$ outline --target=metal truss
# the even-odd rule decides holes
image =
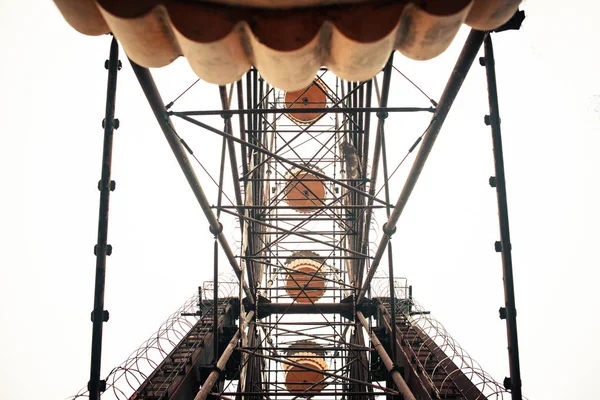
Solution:
[[[488,32],[471,31],[437,107],[388,107],[394,68],[391,56],[379,79],[356,83],[343,81],[323,68],[309,88],[290,94],[271,87],[254,68],[235,84],[218,87],[220,110],[176,111],[164,105],[149,70],[130,62],[162,130],[206,218],[213,238],[213,281],[171,318],[156,336],[109,374],[107,388],[118,398],[154,400],[255,399],[299,399],[369,400],[386,396],[408,400],[452,398],[469,400],[499,396],[507,392],[489,378],[425,311],[419,308],[407,292],[389,297],[396,289],[390,240],[454,100]],[[390,201],[388,161],[392,156],[386,147],[385,125],[390,113],[432,112],[432,120],[407,154],[419,149],[396,203]],[[210,177],[217,187],[216,201],[210,201],[191,160],[199,161],[192,147],[178,134],[171,117],[221,137],[220,161]],[[382,280],[375,278],[387,252],[388,274],[383,289],[389,296],[373,296],[382,290]],[[219,254],[223,253],[236,278],[219,278]],[[376,216],[385,218],[379,243],[374,243],[371,233]],[[224,221],[236,221],[233,248],[224,230]],[[204,119],[220,114],[222,126],[216,127]],[[235,288],[225,295],[211,288]],[[200,304],[203,314],[190,310],[194,304]],[[514,400],[521,398],[519,390],[511,394]],[[95,393],[104,389],[91,385]],[[380,336],[383,329],[390,339]]]

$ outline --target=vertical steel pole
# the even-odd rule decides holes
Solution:
[[[391,322],[393,327],[391,331],[391,347],[392,359],[395,365],[397,361],[396,320],[396,305],[394,281],[393,250],[392,252],[391,238],[390,243],[387,249],[388,251],[388,272],[390,296]],[[385,133],[382,127],[381,136],[382,154],[384,182],[385,193],[386,209],[387,218],[389,219],[391,212],[389,187],[388,180],[389,180],[387,159],[387,155],[385,139]]]
[[[101,179],[98,186],[100,193],[99,218],[97,242],[94,252],[96,257],[94,308],[90,317],[93,323],[90,379],[88,386],[90,400],[99,400],[100,394],[106,387],[105,381],[100,381],[103,323],[108,321],[108,311],[104,311],[104,301],[106,266],[106,256],[110,255],[112,248],[107,244],[108,220],[110,193],[114,188],[114,183],[111,179],[112,150],[114,129],[118,127],[118,120],[114,119],[116,93],[117,75],[120,65],[118,58],[118,44],[114,37],[111,43],[109,60],[105,63],[108,73],[107,93],[104,126],[104,136]]]
[[[227,140],[230,162],[230,167],[234,185],[234,189],[237,205],[239,206],[244,205],[240,188],[240,183],[237,158],[234,143],[229,137]],[[229,110],[230,99],[228,96],[225,86],[219,86],[220,96],[223,110]],[[224,126],[224,130],[228,135],[233,136],[233,131],[231,119],[232,115],[223,115],[225,125]],[[240,207],[239,212],[243,214],[243,210]]]
[[[367,250],[369,243],[370,227],[372,216],[372,206],[374,202],[379,165],[381,150],[381,138],[388,112],[381,111],[377,113],[378,121],[376,131],[373,156],[369,185],[369,195],[371,196],[368,201],[368,207],[365,212],[363,233],[362,237],[361,250],[362,254],[367,254]],[[385,108],[388,104],[389,93],[393,63],[393,53],[392,53],[384,69],[382,88],[382,92],[379,103],[379,107]],[[366,259],[363,258],[360,263],[357,280],[354,284],[359,288],[363,277],[366,264]]]
[[[242,160],[241,162],[243,174],[244,179],[246,179],[248,174],[248,161],[245,146],[241,146],[241,156]],[[236,82],[238,102],[238,110],[244,110],[243,93],[243,87],[241,79]],[[240,113],[239,116],[239,125],[240,139],[246,142],[246,125],[244,115]]]
[[[214,265],[213,300],[213,343],[214,359],[215,365],[219,357],[219,340],[218,317],[218,286],[219,282],[218,277],[218,243],[217,238],[215,235],[214,246]]]
[[[508,213],[507,199],[503,156],[498,99],[496,82],[495,65],[492,42],[490,35],[485,38],[484,46],[485,55],[484,62],[486,69],[490,114],[485,120],[491,127],[495,165],[495,178],[490,179],[490,184],[496,187],[501,241],[495,248],[502,253],[502,262],[505,300],[505,308],[501,309],[501,317],[506,319],[510,375],[509,381],[505,381],[505,386],[510,389],[513,400],[522,400],[518,345],[515,300]]]

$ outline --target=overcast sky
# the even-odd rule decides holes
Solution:
[[[109,36],[85,37],[70,28],[51,1],[0,1],[2,143],[0,147],[0,173],[3,193],[0,210],[0,355],[0,399],[64,398],[77,392],[89,379],[90,341],[95,259],[93,255],[97,227],[102,134]],[[596,399],[595,382],[600,371],[598,343],[600,324],[596,316],[598,302],[599,171],[600,84],[597,45],[600,30],[596,21],[600,7],[592,2],[526,2],[527,18],[521,31],[494,35],[506,168],[516,290],[523,390],[529,399]],[[492,248],[499,236],[495,192],[486,184],[493,171],[490,130],[482,122],[488,108],[484,69],[475,64],[438,140],[393,239],[396,276],[406,276],[414,287],[415,297],[436,316],[471,355],[500,382],[508,373],[505,326],[496,312],[503,303],[500,257]],[[113,177],[118,186],[111,198],[109,241],[115,250],[108,260],[106,305],[112,316],[105,328],[103,362],[105,372],[118,365],[212,274],[204,259],[212,244],[207,224],[154,119],[122,52],[123,68],[118,77],[117,116],[122,123],[114,138]],[[413,62],[396,55],[396,65],[437,100],[468,31],[464,29],[447,52],[431,62]],[[403,117],[387,120],[388,145],[401,157],[427,124],[421,117]],[[171,101],[196,79],[184,59],[154,73],[165,102]],[[195,130],[177,121],[177,128],[207,164],[215,163],[208,149],[221,143],[209,133]],[[179,109],[219,107],[217,88],[200,82],[178,105]],[[428,105],[396,73],[391,105]],[[393,185],[393,198],[398,195],[405,167]]]

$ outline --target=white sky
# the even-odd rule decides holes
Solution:
[[[92,251],[96,237],[103,119],[109,37],[84,37],[69,27],[51,1],[0,1],[2,144],[0,148],[0,179],[3,195],[0,210],[0,357],[0,399],[63,398],[73,394],[88,382],[95,259]],[[585,1],[526,3],[527,18],[521,31],[494,35],[504,145],[516,288],[523,391],[531,399],[596,399],[595,381],[600,371],[596,338],[600,335],[600,323],[594,313],[598,305],[599,190],[597,185],[600,115],[600,85],[597,44],[600,31],[596,20],[600,6]],[[482,122],[488,108],[484,69],[475,64],[451,112],[393,238],[396,276],[406,276],[415,288],[415,297],[435,315],[474,358],[500,382],[508,372],[505,325],[496,315],[503,302],[500,256],[492,249],[498,234],[495,192],[486,183],[493,170],[490,131]],[[116,115],[122,123],[114,138],[113,177],[118,186],[111,198],[109,241],[115,250],[108,260],[106,305],[112,316],[105,328],[103,370],[108,371],[146,339],[212,272],[204,262],[212,244],[205,220],[154,119],[122,52],[124,68],[119,75]],[[467,33],[463,30],[447,54],[423,64],[396,57],[396,65],[437,100]],[[166,103],[195,80],[184,59],[154,73]],[[398,118],[387,123],[388,140],[400,157],[424,128],[423,121]],[[176,122],[180,132],[204,160],[210,165],[214,137]],[[218,107],[216,88],[200,83],[178,109]],[[391,104],[404,104],[402,77],[393,75],[398,87],[392,94]]]

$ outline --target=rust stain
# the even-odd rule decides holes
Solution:
[[[301,90],[309,85],[320,67],[326,66],[343,79],[354,81],[370,79],[380,71],[392,51],[397,50],[411,59],[425,60],[435,57],[445,51],[463,23],[481,30],[494,29],[508,20],[518,8],[521,0],[404,0],[219,0],[191,2],[182,0],[141,0],[134,2],[114,0],[54,0],[67,22],[79,32],[89,35],[99,35],[112,32],[121,43],[128,56],[143,67],[161,67],[167,65],[180,56],[186,57],[195,73],[208,82],[222,85],[238,80],[253,64],[273,86],[288,91]]]

